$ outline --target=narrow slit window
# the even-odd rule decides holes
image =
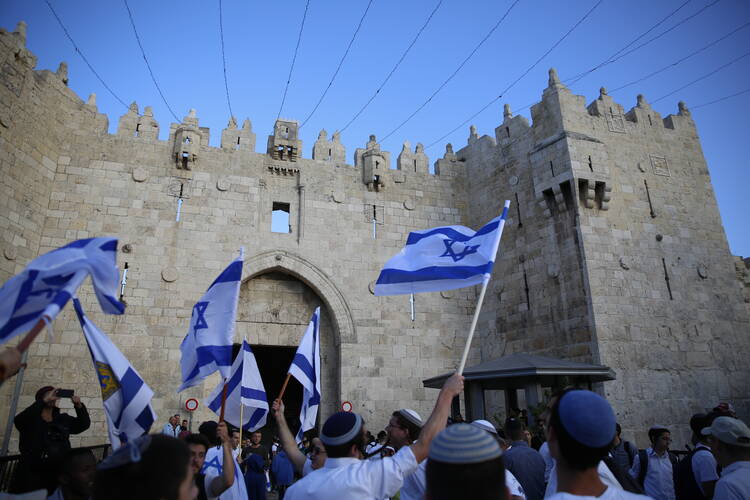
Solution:
[[[505,128],[507,137],[510,138],[510,134],[509,127],[506,126]]]
[[[650,126],[653,126],[653,124],[652,120],[651,115],[647,115],[648,117],[649,122]]]
[[[136,124],[135,133],[134,132],[134,137],[139,137],[140,125],[141,124]]]
[[[593,164],[591,156],[588,156],[588,165],[589,167],[591,172],[593,172],[594,171]]]
[[[271,228],[272,232],[281,233],[291,233],[290,216],[290,203],[273,202],[272,209],[272,215]]]

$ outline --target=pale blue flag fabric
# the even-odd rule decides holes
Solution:
[[[177,392],[199,384],[210,374],[218,370],[224,380],[229,377],[232,360],[232,344],[242,271],[242,258],[237,258],[220,274],[193,308],[189,329],[180,347],[182,383]]]
[[[509,207],[511,201],[506,201],[501,215],[488,223],[476,232],[464,226],[447,226],[412,232],[408,236],[405,247],[385,264],[376,283],[374,293],[379,296],[441,291],[476,285],[488,280],[493,267]]]
[[[315,311],[301,341],[288,372],[300,382],[303,387],[303,397],[300,418],[301,425],[296,437],[298,443],[302,441],[303,433],[315,426],[321,396],[320,391],[320,340],[319,333],[320,309],[318,306]]]
[[[227,391],[224,418],[228,422],[236,427],[240,428],[240,404],[245,407],[242,412],[242,429],[251,432],[265,426],[269,409],[265,390],[254,355],[248,343],[243,341],[241,349],[232,365],[230,375],[227,381]],[[205,401],[206,406],[220,416],[221,403],[224,381],[220,381],[216,388]]]
[[[108,432],[113,450],[149,431],[156,417],[151,405],[153,392],[116,346],[85,314],[78,299],[73,298],[74,306],[90,351],[95,369],[100,383],[104,409],[107,418]]]
[[[77,240],[36,258],[19,274],[10,279],[0,289],[0,345],[18,335],[27,332],[43,317],[48,321],[53,320],[75,293],[87,276],[91,276],[95,294],[103,312],[110,314],[122,314],[125,306],[116,298],[119,279],[119,271],[116,264],[117,239],[106,237]]]

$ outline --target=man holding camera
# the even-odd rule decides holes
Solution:
[[[54,478],[51,473],[70,448],[69,435],[85,432],[90,426],[90,418],[87,410],[78,396],[73,395],[73,391],[58,389],[51,386],[45,386],[38,390],[35,396],[35,402],[15,417],[14,423],[19,433],[19,449],[21,456],[11,490],[18,493],[54,486]],[[76,416],[74,417],[60,411],[56,402],[62,397],[69,397],[73,403]]]

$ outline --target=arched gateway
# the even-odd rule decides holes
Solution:
[[[313,312],[316,307],[321,306],[320,336],[321,340],[321,403],[319,416],[321,421],[338,409],[340,402],[340,346],[342,341],[350,342],[355,340],[354,325],[349,308],[342,295],[325,273],[305,259],[285,251],[270,251],[245,259],[238,308],[236,331],[239,336],[246,338],[253,348],[270,401],[277,396],[295,351]],[[301,402],[301,387],[294,379],[290,384],[284,397],[289,422],[296,422]]]

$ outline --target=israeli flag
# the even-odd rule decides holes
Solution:
[[[53,320],[74,294],[87,276],[91,275],[95,293],[103,312],[110,314],[123,314],[124,306],[116,297],[119,278],[119,272],[115,262],[118,239],[104,237],[78,240],[36,258],[19,274],[10,279],[0,289],[0,344],[4,343],[16,336],[31,330],[42,316],[49,321]]]
[[[385,264],[376,283],[374,293],[379,296],[441,291],[465,287],[482,283],[489,279],[494,263],[509,207],[511,201],[505,201],[502,215],[494,219],[476,232],[464,226],[446,226],[420,231],[410,232],[405,247]]]
[[[100,383],[104,409],[107,417],[108,432],[113,450],[149,431],[157,416],[150,405],[154,393],[111,340],[86,317],[78,299],[74,298],[73,303],[92,357],[93,363]]]
[[[229,378],[232,361],[232,344],[242,271],[242,256],[232,262],[215,280],[200,300],[194,305],[189,329],[180,347],[182,383],[177,392],[199,384],[209,375],[218,369],[223,379]]]
[[[243,340],[242,347],[231,368],[231,373],[227,383],[227,391],[224,418],[228,422],[236,427],[240,427],[240,404],[246,407],[242,412],[242,429],[251,432],[265,426],[269,407],[265,390],[254,355],[248,343]],[[220,416],[221,405],[224,383],[222,380],[205,401],[206,406]]]
[[[301,425],[295,440],[300,444],[304,432],[315,426],[320,399],[320,342],[319,331],[320,309],[318,306],[315,311],[302,339],[288,372],[303,385],[303,397],[300,418]]]

